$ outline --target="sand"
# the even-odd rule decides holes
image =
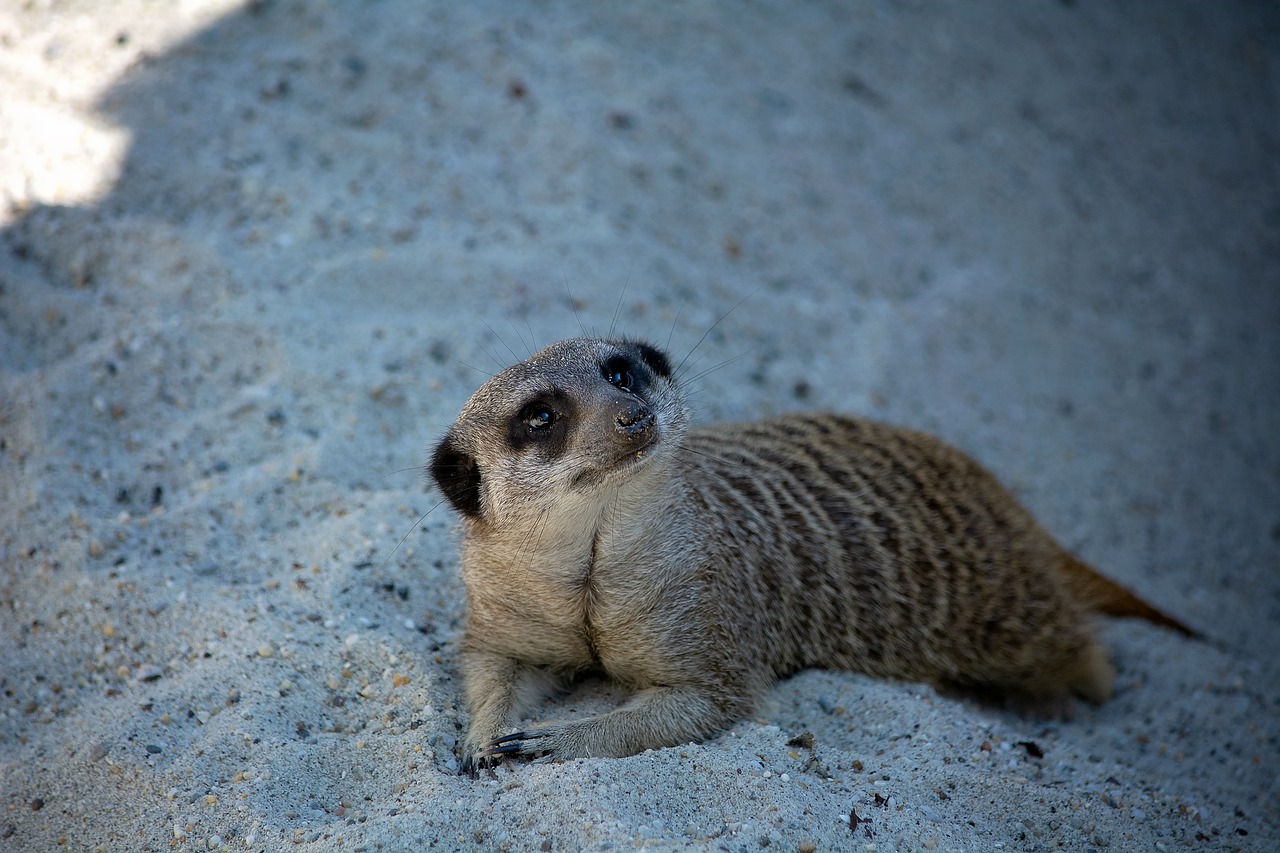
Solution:
[[[619,850],[1275,850],[1280,843],[1280,118],[1280,15],[1270,3],[1129,2],[499,3],[40,0],[0,10],[0,850]],[[994,469],[1068,547],[1218,640],[1201,644],[1143,624],[1108,622],[1102,631],[1120,672],[1115,700],[1060,722],[1021,717],[923,686],[811,671],[776,686],[751,718],[711,741],[622,759],[509,765],[474,781],[456,773],[464,711],[456,663],[463,611],[454,520],[421,472],[430,448],[486,373],[581,328],[646,336],[685,358],[699,422],[830,407],[936,431]],[[545,717],[608,707],[620,693],[591,682],[545,709]]]

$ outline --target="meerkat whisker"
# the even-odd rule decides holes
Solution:
[[[402,537],[393,550],[384,560],[379,569],[384,569],[407,539],[420,524],[437,508],[446,501],[442,498],[429,508],[426,513],[422,514]]]
[[[713,365],[689,377],[680,377],[681,382],[693,383],[720,369],[753,353],[758,348],[754,346],[738,354]]]
[[[757,293],[760,288],[758,287],[748,294],[740,300],[733,306],[718,317],[715,322],[710,325],[673,371],[673,375],[679,375],[684,364],[687,360],[702,344],[714,329],[716,328],[738,308]]]
[[[527,354],[526,357],[531,357],[533,354],[532,340],[533,340],[532,330],[530,326],[530,341],[526,342],[522,331],[519,329],[514,320],[508,317],[508,322]],[[524,317],[522,311],[522,318],[528,326],[527,317]]]
[[[469,363],[452,356],[452,360],[457,364],[461,365],[481,374],[492,378],[497,375],[479,368]]]
[[[617,323],[635,264],[634,258],[630,264],[616,304],[615,309],[606,337],[612,337],[616,328]]]
[[[521,358],[501,335],[497,333],[496,329],[482,317],[477,314],[477,318],[503,346],[510,354],[513,359],[520,361]],[[495,358],[483,345],[482,347],[492,360],[499,364],[500,369],[505,366],[502,362]]]

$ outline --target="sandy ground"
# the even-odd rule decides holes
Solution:
[[[1276,850],[1280,840],[1280,58],[1280,15],[1273,4],[1176,2],[828,3],[356,3],[42,0],[0,9],[0,850],[340,850],[664,848],[726,850]],[[1117,698],[1066,723],[1021,718],[917,686],[814,671],[778,685],[752,718],[710,742],[620,759],[509,766],[474,782],[457,774],[456,746],[465,722],[456,667],[462,605],[453,520],[420,472],[429,448],[487,372],[581,327],[643,335],[692,356],[698,420],[830,406],[932,430],[976,455],[1013,487],[1066,545],[1222,642],[1199,644],[1141,624],[1105,625],[1120,673]],[[590,683],[546,713],[580,713],[618,699],[609,686]]]

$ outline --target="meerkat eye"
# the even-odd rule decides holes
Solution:
[[[519,451],[540,446],[547,452],[558,455],[567,436],[576,411],[572,401],[559,391],[553,390],[536,395],[514,412],[509,423],[508,441],[513,449]]]
[[[623,356],[616,356],[607,360],[601,367],[601,372],[606,381],[624,391],[631,391],[635,385],[629,362]]]
[[[557,416],[555,412],[550,408],[544,405],[538,405],[528,411],[525,421],[527,426],[532,430],[544,430],[549,428],[555,423]]]

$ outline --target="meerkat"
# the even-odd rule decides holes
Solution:
[[[1194,636],[1193,631],[1099,574],[1063,549],[988,471],[966,455],[928,434],[837,414],[793,414],[755,422],[694,429],[667,355],[637,341],[578,338],[559,342],[498,373],[475,392],[433,452],[429,473],[463,521],[461,564],[467,599],[460,665],[471,720],[461,756],[464,772],[494,764],[505,756],[618,757],[709,738],[745,716],[775,681],[810,667],[857,671],[871,676],[976,688],[1035,699],[1077,694],[1097,704],[1111,696],[1114,671],[1094,632],[1092,613],[1140,617]],[[551,692],[587,672],[597,672],[634,691],[621,705],[603,714],[509,730]]]

